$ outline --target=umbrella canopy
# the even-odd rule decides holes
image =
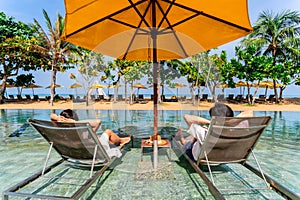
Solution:
[[[215,88],[228,88],[228,84],[219,84],[215,86],[217,87]]]
[[[186,85],[178,82],[175,83],[175,88],[182,88],[186,87]]]
[[[136,83],[138,84],[133,84],[133,87],[138,89],[137,92],[137,97],[139,93],[139,89],[146,89],[148,88],[140,83]]]
[[[57,88],[63,88],[63,86],[58,84],[55,84],[54,87]],[[52,86],[50,85],[44,88],[48,89]]]
[[[246,35],[252,31],[247,10],[247,0],[218,0],[202,1],[180,0],[175,1],[167,0],[134,0],[130,1],[120,0],[111,1],[107,0],[96,1],[92,0],[65,0],[66,16],[66,20],[64,36],[66,40],[72,43],[101,53],[105,55],[122,59],[139,60],[164,60],[184,58],[229,42]],[[148,50],[153,48],[157,49],[157,56]]]
[[[142,89],[146,89],[148,88],[140,83],[136,83],[138,84],[133,84],[134,89],[135,88]]]
[[[96,84],[94,84],[89,88],[92,89],[103,88],[107,88],[107,86],[100,84],[94,83]]]
[[[274,87],[273,86],[273,82],[268,80],[266,81],[262,81],[258,83],[254,83],[253,86],[253,87],[268,88]]]
[[[42,86],[38,85],[31,83],[33,84],[27,85],[29,86],[25,86],[22,88],[27,89],[31,88],[32,89],[32,93],[34,96],[34,88],[42,88]]]
[[[267,89],[274,89],[274,85],[273,81],[272,81],[266,80],[268,81],[262,81],[258,83],[253,83],[252,86],[253,87],[265,88],[265,96],[267,96]],[[276,88],[277,87],[283,86],[280,84],[276,84]]]
[[[16,87],[14,84],[6,84],[6,88],[11,88]],[[0,84],[0,89],[2,86],[2,84]]]
[[[177,92],[177,98],[178,96],[178,89],[181,88],[188,87],[186,85],[178,82],[177,82],[173,85],[169,85],[169,87],[174,88],[176,88]]]
[[[64,39],[72,43],[112,57],[130,60],[153,60],[153,70],[154,96],[153,100],[154,108],[154,135],[153,139],[154,153],[154,168],[156,168],[157,150],[157,137],[158,113],[157,108],[158,96],[157,94],[158,60],[164,60],[184,58],[226,43],[246,35],[252,31],[247,10],[247,0],[218,0],[202,1],[180,0],[175,1],[167,0],[114,0],[116,1],[104,0],[99,1],[91,0],[65,0],[66,15],[65,18]]]
[[[242,81],[238,81],[235,85],[237,87],[246,87],[247,85],[247,83]]]
[[[75,83],[67,87],[72,89],[76,88],[79,88],[83,87],[83,86],[77,83]]]
[[[42,86],[38,85],[31,83],[33,84],[31,84],[27,86],[22,87],[26,89],[27,88],[42,88]]]

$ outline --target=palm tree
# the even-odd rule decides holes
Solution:
[[[46,69],[52,71],[52,74],[50,78],[51,88],[50,94],[51,96],[50,100],[50,104],[53,105],[53,101],[55,93],[56,75],[58,71],[64,71],[69,68],[71,68],[70,64],[70,60],[68,57],[68,53],[74,49],[75,49],[73,45],[69,43],[64,41],[61,39],[64,29],[64,25],[65,21],[63,17],[59,14],[57,14],[57,18],[54,27],[47,13],[43,8],[43,14],[46,22],[47,32],[35,18],[34,21],[37,27],[37,30],[40,36],[41,42],[41,46],[47,49],[49,55],[51,59],[51,69]]]
[[[244,44],[255,43],[260,49],[261,53],[267,56],[272,56],[273,60],[272,68],[270,72],[270,76],[273,80],[274,88],[274,93],[276,97],[276,102],[278,102],[278,94],[276,88],[276,80],[280,75],[280,71],[278,74],[278,66],[282,66],[281,64],[288,59],[288,55],[293,51],[295,46],[299,46],[300,26],[299,28],[300,17],[300,13],[296,11],[288,11],[290,10],[275,14],[270,11],[265,11],[260,14],[258,19],[253,29],[253,33],[248,36],[250,37],[243,40]]]

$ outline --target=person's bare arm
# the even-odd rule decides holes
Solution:
[[[244,111],[237,115],[236,117],[253,117],[254,115],[253,111],[249,110],[248,111]]]
[[[50,120],[54,121],[58,121],[59,120],[59,116],[54,113],[51,113],[50,116]]]
[[[102,122],[101,120],[93,120],[89,119],[87,120],[80,120],[80,122],[88,122],[91,126],[94,132],[96,132],[99,128]]]
[[[50,119],[53,121],[62,122],[75,122],[75,120],[63,117],[64,116],[56,115],[55,113],[51,113],[50,115]]]
[[[192,115],[184,115],[184,118],[185,120],[188,125],[189,126],[194,123],[197,124],[209,124],[210,122],[211,121],[204,118],[198,116]]]

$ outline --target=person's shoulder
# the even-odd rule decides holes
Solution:
[[[251,110],[247,110],[249,111],[244,111],[237,115],[236,117],[253,117],[254,115],[253,111]]]

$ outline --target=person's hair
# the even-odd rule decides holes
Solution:
[[[76,121],[80,120],[79,119],[78,116],[76,112],[70,109],[65,109],[67,110],[63,110],[60,114],[60,116],[62,116],[66,118],[72,119]]]
[[[209,113],[211,117],[214,116],[229,117],[233,117],[234,115],[233,111],[229,106],[222,103],[215,103],[215,104],[209,111]]]

